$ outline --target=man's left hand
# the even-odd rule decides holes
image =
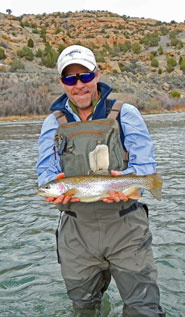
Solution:
[[[111,190],[107,193],[109,193],[110,197],[104,198],[102,201],[106,203],[110,203],[124,201],[124,202],[128,201],[128,197],[123,194],[122,192],[116,192],[113,190]],[[113,170],[111,170],[111,175],[114,176],[122,175],[122,172]]]

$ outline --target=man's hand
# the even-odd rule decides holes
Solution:
[[[61,204],[59,203],[66,204],[70,201],[71,202],[78,202],[79,200],[79,198],[72,198],[72,195],[67,195],[63,194],[57,197],[58,198],[52,197],[46,197],[44,198],[46,202],[50,202],[49,203],[53,202],[54,205]],[[56,177],[56,179],[60,179],[65,177],[64,174],[65,173],[59,173]]]
[[[121,192],[115,192],[114,190],[110,190],[109,193],[110,197],[106,198],[103,199],[103,202],[108,203],[118,202],[123,201],[125,202],[128,201],[128,197],[126,196]],[[114,176],[122,175],[122,172],[118,171],[111,170],[111,175]]]

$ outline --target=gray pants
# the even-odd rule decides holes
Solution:
[[[114,278],[120,294],[124,303],[123,312],[123,316],[132,317],[149,317],[166,316],[160,313],[159,306],[160,297],[159,290],[156,282],[157,278],[157,271],[154,263],[151,245],[152,239],[146,212],[142,205],[135,210],[121,217],[119,212],[114,210],[113,206],[109,205],[102,203],[102,205],[94,206],[94,210],[86,205],[78,212],[71,215],[63,214],[58,237],[58,250],[61,261],[61,270],[66,286],[69,298],[73,301],[73,307],[76,312],[75,316],[96,316],[95,312],[100,305],[103,293],[107,288],[110,282],[111,276]]]

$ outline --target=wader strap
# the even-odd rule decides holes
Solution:
[[[77,214],[73,211],[65,211],[66,214],[71,216],[77,218]]]
[[[68,122],[67,121],[67,120],[64,113],[62,111],[58,110],[54,111],[53,113],[55,116],[59,124],[60,125]]]
[[[56,240],[57,251],[56,249],[57,253],[57,259],[59,264],[61,264],[61,259],[59,254],[58,241],[58,236],[59,228],[61,224],[62,216],[62,212],[60,212],[60,215],[57,228],[55,232]]]
[[[131,205],[131,206],[126,209],[120,210],[119,213],[120,217],[121,217],[131,212],[136,210],[137,208],[142,206],[146,212],[148,218],[148,209],[147,205],[136,201],[136,202]],[[76,212],[72,211],[65,211],[66,214],[73,217],[77,218],[77,216]]]
[[[120,112],[121,108],[123,104],[123,102],[118,100],[118,101],[115,102],[112,107],[109,114],[108,114],[107,118],[109,118],[116,119]]]
[[[136,202],[128,208],[123,210],[121,210],[119,211],[120,217],[121,217],[137,209],[137,208],[142,206],[146,212],[148,218],[148,209],[147,205],[139,202]]]
[[[107,99],[108,103],[107,104],[107,113],[109,110],[108,116],[107,114],[107,118],[116,119],[118,116],[120,112],[122,105],[123,107],[123,102],[118,100],[119,101],[115,101],[111,109],[110,106],[110,99]],[[123,141],[122,143],[124,150],[124,159],[125,161],[129,161],[129,155],[124,146],[124,145]],[[122,134],[122,138],[120,139],[124,139],[123,133]],[[120,127],[120,134],[122,130]]]

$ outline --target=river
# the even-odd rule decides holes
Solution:
[[[71,316],[72,309],[71,304],[66,294],[65,286],[60,273],[60,267],[57,263],[55,245],[55,231],[58,221],[59,213],[55,207],[45,202],[42,197],[36,195],[37,181],[35,169],[37,158],[37,142],[42,121],[16,122],[0,122],[0,155],[1,159],[0,172],[1,179],[0,186],[1,203],[0,210],[0,316],[7,317],[13,316],[44,317]],[[162,202],[154,200],[149,193],[145,193],[142,199],[149,205],[150,213],[150,228],[153,234],[153,248],[154,256],[159,273],[158,282],[161,292],[161,303],[167,311],[167,317],[185,317],[185,311],[185,177],[185,113],[168,113],[170,114],[148,115],[143,116],[146,122],[155,146],[156,159],[158,164],[158,173],[163,179]],[[105,307],[103,317],[116,317],[121,316],[121,300],[113,279],[104,300]]]

